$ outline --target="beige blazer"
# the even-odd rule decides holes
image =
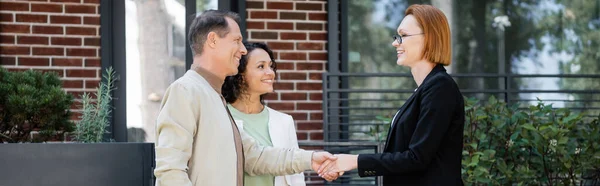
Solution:
[[[286,148],[299,149],[296,132],[294,119],[289,115],[272,109],[268,107],[264,107],[268,109],[269,115],[268,123],[269,135],[274,147],[282,148]],[[299,174],[294,174],[282,176],[275,176],[274,186],[306,186],[305,180],[304,173],[297,173]],[[241,120],[235,119],[236,123],[241,131],[243,130],[244,122]]]
[[[201,75],[191,69],[183,76],[170,85],[165,94],[162,103],[156,126],[156,133],[157,139],[155,144],[156,156],[156,167],[154,171],[157,186],[194,186],[207,185],[236,186],[237,164],[235,145],[232,125],[219,92],[221,84],[208,82],[205,75]],[[243,144],[244,162],[244,171],[251,175],[269,174],[274,175],[284,175],[298,173],[311,169],[312,151],[296,150],[260,146],[247,134],[240,132]]]

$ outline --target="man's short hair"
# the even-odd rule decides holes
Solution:
[[[202,54],[204,44],[207,39],[207,35],[211,32],[215,32],[220,38],[224,37],[228,34],[230,30],[226,18],[227,17],[232,19],[239,25],[241,21],[237,13],[229,11],[217,10],[208,10],[195,17],[190,26],[188,37],[191,49],[194,55]]]

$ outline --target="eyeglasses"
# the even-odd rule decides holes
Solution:
[[[418,33],[420,34],[405,35],[403,36],[396,34],[393,36],[394,40],[399,44],[402,44],[402,40],[403,42],[402,38],[404,37],[408,37],[417,35],[421,35],[425,33]]]

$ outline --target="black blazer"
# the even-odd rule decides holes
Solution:
[[[461,172],[461,165],[463,141],[463,131],[465,118],[463,97],[457,85],[442,65],[437,65],[427,76],[421,85],[397,112],[392,121],[383,154],[359,154],[358,159],[358,172],[361,177],[368,176],[383,176],[383,185],[462,185]]]

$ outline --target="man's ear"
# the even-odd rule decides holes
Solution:
[[[208,33],[206,43],[207,43],[209,47],[214,48],[216,47],[216,41],[218,36],[217,33],[213,32],[209,32],[211,33]]]

